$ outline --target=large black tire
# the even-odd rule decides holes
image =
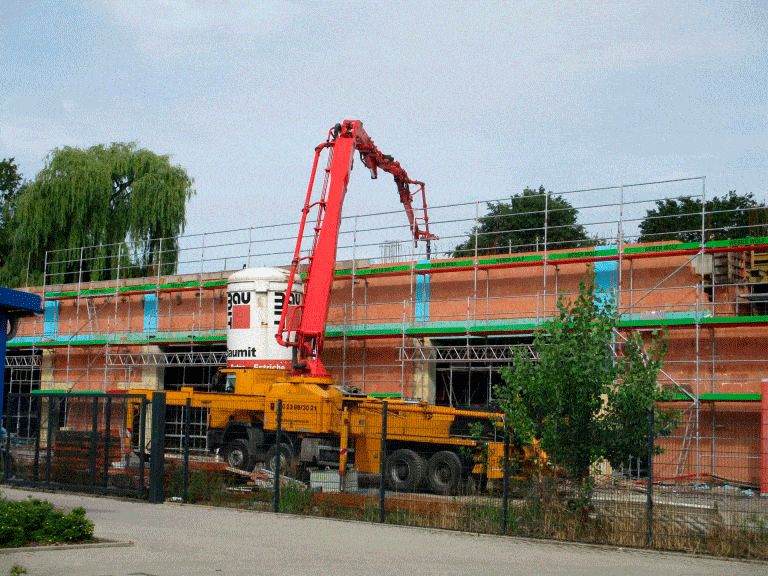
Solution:
[[[253,460],[248,448],[247,442],[242,439],[234,439],[225,446],[222,452],[222,456],[228,466],[251,472],[253,468]]]
[[[438,494],[446,495],[455,494],[459,487],[461,482],[463,472],[463,468],[461,460],[455,452],[448,450],[435,453],[429,460],[427,470],[427,482],[431,490]]]
[[[280,474],[289,474],[294,472],[295,464],[292,451],[290,445],[285,443],[281,443],[280,448]],[[265,468],[274,473],[278,467],[278,449],[277,445],[272,445],[267,452],[265,463]]]
[[[386,482],[389,488],[396,491],[407,492],[413,492],[422,484],[425,470],[425,463],[423,458],[414,451],[409,449],[398,449],[388,456],[385,463],[385,476]]]

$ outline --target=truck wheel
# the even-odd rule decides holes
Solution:
[[[409,449],[398,449],[387,457],[385,465],[385,475],[387,483],[391,490],[406,492],[411,492],[416,490],[422,482],[424,475],[425,464],[423,458],[414,451]]]
[[[241,439],[234,439],[224,447],[222,455],[228,466],[247,471],[252,471],[253,467],[251,456],[246,442]]]
[[[449,450],[445,450],[436,453],[430,458],[427,469],[427,481],[431,490],[438,494],[447,495],[455,493],[460,483],[462,475],[462,464],[460,459],[456,453]]]
[[[294,467],[293,456],[290,445],[281,442],[280,447],[280,457],[279,472],[283,474],[292,472]],[[278,467],[278,446],[272,445],[267,452],[265,463],[265,467],[270,471],[274,473]]]

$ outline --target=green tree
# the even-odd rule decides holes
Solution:
[[[603,455],[615,468],[627,462],[629,455],[647,462],[648,428],[646,424],[649,410],[654,409],[655,433],[660,436],[669,435],[677,422],[676,412],[655,409],[657,402],[671,399],[671,392],[660,390],[657,380],[667,348],[667,339],[657,335],[646,342],[639,333],[633,333],[616,347],[621,356],[617,359],[618,375],[607,396],[607,408],[599,417],[603,440],[602,447],[604,451]],[[656,447],[655,452],[660,454],[660,449]]]
[[[11,247],[11,236],[10,222],[13,216],[15,203],[17,198],[23,187],[23,177],[19,171],[14,158],[5,158],[0,161],[0,268],[7,262]]]
[[[47,158],[46,165],[17,198],[12,224],[14,250],[4,272],[6,282],[22,283],[28,271],[30,283],[42,283],[47,261],[47,283],[111,279],[119,273],[120,277],[144,275],[161,267],[164,274],[175,271],[178,249],[177,239],[184,227],[186,203],[193,193],[191,179],[183,168],[171,164],[169,158],[138,147],[135,143],[114,143],[108,146],[100,145],[85,149],[66,147],[52,151]]]
[[[5,158],[0,161],[0,206],[4,205],[10,201],[18,192],[21,187],[23,177],[19,171],[14,158]]]
[[[496,387],[496,396],[512,427],[512,432],[517,442],[523,444],[539,439],[551,462],[564,471],[588,494],[591,466],[605,457],[615,464],[625,462],[628,456],[643,457],[647,451],[647,415],[665,395],[657,385],[657,377],[666,348],[665,338],[656,335],[646,344],[638,334],[623,342],[616,342],[616,316],[610,298],[596,297],[594,282],[581,282],[579,293],[572,302],[560,297],[558,304],[558,315],[534,334],[535,359],[519,352],[511,367],[500,370],[504,382]],[[657,433],[666,433],[673,423],[670,416],[660,413],[656,419]]]
[[[559,196],[554,196],[541,185],[538,189],[525,188],[522,194],[513,195],[510,202],[490,202],[486,205],[489,213],[479,218],[479,222],[468,234],[468,238],[453,250],[453,257],[474,256],[476,242],[478,255],[502,253],[533,251],[544,247],[546,226],[547,231],[546,246],[549,250],[572,248],[592,244],[583,227],[577,223],[577,210],[566,200]]]
[[[765,235],[768,230],[768,209],[765,204],[754,199],[751,193],[739,195],[734,189],[722,198],[716,196],[704,203],[704,217],[705,241],[711,240],[740,238]],[[686,242],[700,242],[702,237],[702,198],[682,197],[673,199],[656,200],[656,207],[648,211],[639,226],[640,231],[639,242],[675,240]]]

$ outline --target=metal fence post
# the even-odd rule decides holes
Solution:
[[[109,481],[110,451],[111,433],[110,435],[112,404],[112,397],[108,396],[106,400],[104,435],[103,443],[104,455],[104,488],[108,487]]]
[[[653,538],[653,462],[655,438],[654,421],[654,409],[652,406],[648,413],[648,429],[647,472],[648,476],[647,485],[647,493],[646,514],[647,518],[646,541],[646,546],[650,548]]]
[[[282,462],[281,437],[282,429],[282,400],[277,400],[277,413],[275,445],[276,447],[276,459],[274,471],[274,489],[273,510],[275,513],[279,512],[280,498],[280,473]]]
[[[382,408],[381,440],[380,453],[380,476],[379,499],[379,520],[382,524],[385,519],[385,469],[386,453],[387,417],[388,405],[387,401],[382,401]]]
[[[189,483],[190,472],[189,465],[190,443],[190,424],[191,398],[187,398],[185,406],[184,426],[183,435],[183,489],[182,498],[185,503],[188,501]]]
[[[98,440],[98,397],[93,397],[92,400],[91,437],[89,459],[89,466],[90,482],[91,486],[96,486],[96,463]]]
[[[2,479],[4,483],[7,482],[10,475],[10,436],[9,418],[8,414],[3,414],[3,417],[0,417],[0,425],[2,425],[2,420],[5,419],[5,425],[2,436],[2,446],[1,448],[3,453],[2,466],[3,467],[2,474]]]
[[[142,398],[139,409],[139,485],[138,487],[139,497],[143,497],[145,486],[146,445],[146,423],[147,407],[149,402],[146,398]]]
[[[54,409],[53,405],[56,400],[52,395],[47,395],[48,405],[48,413],[46,449],[46,478],[45,480],[46,484],[50,484],[51,475],[53,432],[54,427],[53,416]]]
[[[503,512],[502,516],[503,532],[506,535],[508,528],[509,491],[509,452],[510,444],[509,431],[505,420],[503,427],[503,447],[504,451],[503,460],[503,489],[502,500]]]
[[[164,500],[164,465],[165,443],[165,424],[166,396],[164,392],[153,392],[152,401],[152,415],[150,467],[149,501],[152,503],[162,503]]]
[[[41,448],[41,431],[42,409],[42,404],[39,398],[35,399],[36,409],[36,425],[35,448],[33,466],[33,480],[35,483],[39,482],[40,446]]]

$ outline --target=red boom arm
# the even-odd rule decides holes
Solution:
[[[382,154],[357,120],[346,120],[329,131],[328,139],[317,147],[286,292],[283,309],[276,338],[281,345],[294,348],[294,371],[308,376],[327,377],[327,373],[319,358],[323,344],[336,258],[338,236],[341,223],[342,208],[356,149],[365,166],[371,171],[372,178],[376,178],[379,169],[393,175],[401,202],[404,206],[414,241],[436,239],[429,231],[426,202],[423,182],[411,180],[405,170],[390,156]],[[320,198],[313,204],[312,193],[320,155],[325,148],[329,149],[328,164]],[[301,257],[301,246],[307,218],[312,208],[317,208],[313,245],[308,256]],[[303,261],[307,261],[303,301],[295,303],[291,298],[294,280]],[[413,200],[417,195],[421,196],[422,207],[414,209]],[[416,186],[415,192],[411,192],[410,185]]]

